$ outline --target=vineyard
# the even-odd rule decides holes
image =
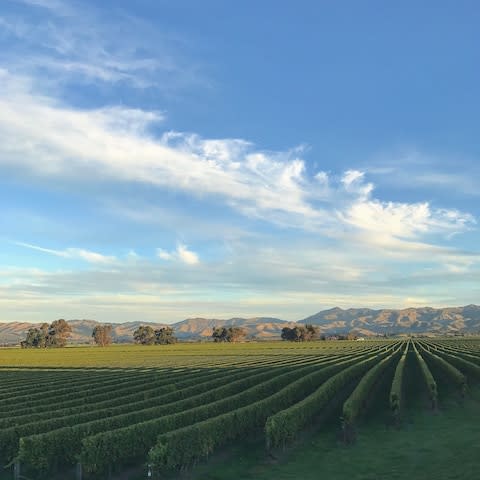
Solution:
[[[337,437],[345,445],[356,443],[356,432],[366,414],[378,408],[378,399],[384,399],[383,409],[393,430],[401,429],[405,402],[413,395],[421,399],[424,411],[433,413],[442,408],[442,391],[458,397],[460,405],[472,386],[480,382],[480,341],[472,339],[413,339],[407,340],[340,341],[247,343],[226,345],[208,344],[185,344],[162,346],[116,346],[108,348],[81,347],[49,350],[31,350],[5,349],[0,352],[0,460],[10,478],[51,478],[60,471],[64,478],[108,478],[132,466],[146,466],[156,475],[183,470],[200,463],[222,447],[252,436],[263,436],[266,453],[281,451],[293,443],[299,442],[306,431],[319,427],[327,417],[336,417]],[[414,378],[416,389],[405,392],[405,384]]]

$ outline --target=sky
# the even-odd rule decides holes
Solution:
[[[330,307],[403,308],[425,306],[441,307],[479,303],[480,291],[480,162],[479,123],[480,101],[480,7],[475,1],[311,1],[135,0],[1,0],[0,15],[0,322],[86,318],[106,322],[149,321],[170,323],[196,316],[215,318],[270,316],[294,321]]]

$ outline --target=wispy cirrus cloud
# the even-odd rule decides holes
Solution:
[[[479,163],[477,159],[459,154],[441,154],[429,153],[410,147],[377,154],[369,161],[364,163],[362,168],[385,186],[397,188],[403,191],[426,191],[447,192],[452,196],[468,197],[480,195],[476,180],[480,175]],[[463,166],[459,170],[459,165]]]
[[[56,13],[63,13],[70,10],[67,4],[61,0],[12,0],[21,4],[25,4],[31,6],[43,8],[50,10]]]
[[[359,231],[381,231],[385,234],[403,238],[433,233],[446,234],[463,231],[475,222],[471,215],[454,210],[433,208],[426,202],[413,204],[382,201],[373,197],[374,185],[366,181],[364,172],[351,169],[339,177],[323,175],[322,182],[306,173],[305,163],[296,149],[290,152],[262,152],[243,139],[204,139],[194,134],[168,132],[158,137],[149,130],[163,118],[162,114],[136,109],[113,107],[85,110],[70,108],[51,98],[36,93],[25,77],[19,79],[5,70],[0,73],[6,87],[0,97],[0,167],[49,181],[60,178],[78,183],[104,179],[117,182],[138,182],[164,189],[180,190],[196,197],[217,195],[228,206],[246,215],[260,218],[285,226],[327,232],[340,226],[354,228]]]
[[[69,248],[62,250],[51,249],[23,242],[14,242],[16,245],[40,252],[68,259],[81,259],[93,264],[111,264],[116,261],[116,257],[101,254],[97,252],[79,248]]]
[[[191,58],[186,58],[182,53],[182,40],[177,36],[168,36],[141,19],[128,15],[120,9],[111,8],[107,16],[90,4],[78,5],[72,2],[57,0],[13,0],[30,8],[27,15],[16,12],[0,14],[0,40],[13,40],[0,53],[0,60],[12,70],[25,75],[34,75],[37,82],[50,89],[68,90],[69,85],[88,84],[121,84],[137,89],[153,88],[164,93],[177,92],[188,86],[208,84],[198,64]],[[143,35],[135,35],[135,31],[141,31]]]

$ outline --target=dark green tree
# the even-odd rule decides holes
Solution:
[[[43,323],[39,328],[30,328],[27,333],[26,339],[21,342],[21,348],[45,348],[49,345],[48,332],[49,326],[47,323]]]
[[[318,327],[308,324],[304,326],[302,325],[297,325],[293,328],[285,327],[282,330],[281,336],[282,340],[299,342],[304,341],[310,341],[314,340],[318,338],[319,332]]]
[[[163,327],[154,331],[155,337],[155,344],[173,344],[177,342],[177,338],[174,336],[174,332],[173,328],[169,327]]]
[[[246,336],[246,332],[243,328],[239,327],[229,327],[228,330],[227,337],[227,341],[230,342],[238,342],[244,340]]]
[[[246,333],[244,329],[240,327],[214,327],[212,334],[212,339],[213,337],[214,342],[237,342],[241,341],[246,337]]]
[[[224,327],[214,327],[213,330],[212,337],[215,343],[216,342],[226,342],[227,340],[227,329]]]
[[[59,347],[63,347],[66,345],[68,337],[70,336],[72,330],[70,325],[64,319],[54,321],[50,326],[46,323],[41,324],[39,328],[30,328],[27,333],[26,339],[21,342],[21,348],[38,348]]]
[[[145,345],[153,345],[155,342],[155,333],[154,329],[150,326],[140,326],[134,331],[133,336],[135,343]]]

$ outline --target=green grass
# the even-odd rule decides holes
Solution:
[[[93,346],[79,346],[57,349],[34,349],[0,348],[0,367],[62,368],[131,368],[164,366],[192,366],[205,357],[212,357],[212,361],[217,360],[221,365],[222,357],[230,358],[237,357],[242,360],[245,356],[262,358],[266,356],[322,354],[343,351],[350,348],[360,347],[358,342],[319,342],[293,343],[278,341],[270,342],[228,344],[202,343],[183,343],[172,345],[156,345],[152,346],[130,345],[114,345],[104,348]],[[372,341],[364,343],[370,345],[381,342]]]

